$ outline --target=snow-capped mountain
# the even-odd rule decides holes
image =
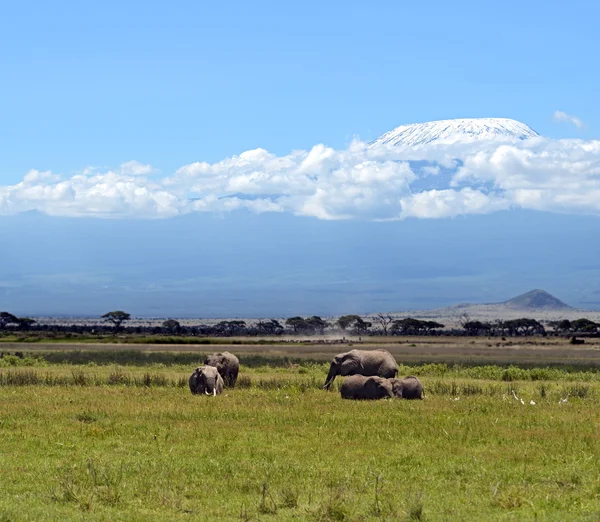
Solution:
[[[515,120],[504,118],[472,118],[468,119],[456,119],[435,121],[405,125],[400,126],[384,134],[372,142],[371,146],[383,145],[404,146],[412,147],[429,144],[450,144],[476,142],[481,140],[510,141],[522,140],[538,136],[540,135],[525,124]]]

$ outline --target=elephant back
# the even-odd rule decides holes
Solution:
[[[340,389],[341,397],[345,399],[364,400],[375,400],[393,396],[391,385],[388,380],[375,376],[354,375],[346,378]]]
[[[234,355],[228,352],[220,352],[205,356],[204,364],[216,367],[220,371],[225,368],[239,367],[239,359]]]
[[[420,380],[414,376],[408,376],[401,379],[393,379],[392,386],[395,397],[411,400],[416,399],[422,399],[424,395],[424,389]]]
[[[377,350],[362,351],[361,356],[365,370],[365,374],[374,375],[385,378],[393,378],[397,375],[398,369],[397,363],[394,357],[389,351],[382,349],[375,349]]]
[[[234,355],[228,352],[221,352],[205,356],[204,364],[215,367],[223,379],[226,385],[230,387],[234,387],[236,382],[239,370],[239,359]]]

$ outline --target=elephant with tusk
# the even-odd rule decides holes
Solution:
[[[239,371],[239,359],[234,355],[226,351],[222,353],[217,353],[205,356],[204,364],[206,365],[215,367],[223,379],[225,386],[233,388],[235,385]]]
[[[398,374],[397,364],[393,356],[386,350],[381,349],[371,350],[357,350],[355,349],[348,352],[339,354],[333,358],[324,388],[328,390],[337,375],[344,376],[362,375],[363,376],[376,376],[386,378],[393,378]]]
[[[354,375],[346,378],[340,389],[341,397],[345,399],[366,400],[374,400],[394,397],[391,380],[377,376],[370,376],[366,377],[361,375]]]
[[[397,398],[410,399],[408,400],[417,399],[424,399],[424,389],[422,384],[418,378],[414,376],[408,376],[401,379],[390,379],[393,392],[393,395]]]
[[[192,394],[203,394],[215,396],[221,394],[223,390],[224,383],[222,378],[215,367],[209,366],[202,366],[195,369],[189,380],[189,386]]]

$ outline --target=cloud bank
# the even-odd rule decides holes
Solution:
[[[557,110],[553,114],[553,118],[555,121],[571,123],[572,124],[579,129],[583,128],[584,124],[582,120],[575,116],[570,115],[562,111]]]
[[[345,150],[336,150],[320,144],[307,151],[301,150],[280,157],[262,149],[251,150],[215,163],[197,162],[182,166],[176,172],[157,180],[153,167],[134,161],[128,162],[115,169],[86,168],[74,176],[66,177],[47,171],[31,170],[16,185],[0,186],[0,215],[11,215],[33,210],[55,216],[90,216],[104,218],[137,218],[158,219],[196,212],[228,212],[243,208],[256,212],[285,212],[328,220],[350,219],[373,220],[393,220],[409,218],[443,218],[517,208],[573,213],[600,214],[600,141],[533,139],[511,142],[483,141],[450,145],[431,145],[413,148],[372,146],[356,140]]]

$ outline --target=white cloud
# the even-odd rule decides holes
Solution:
[[[575,116],[570,115],[562,111],[557,110],[553,114],[553,120],[561,122],[567,122],[572,124],[579,129],[583,128],[584,125],[581,119]]]
[[[137,161],[133,160],[121,164],[120,169],[120,173],[125,176],[144,176],[155,172],[151,165],[141,163]]]
[[[179,203],[177,197],[164,189],[158,184],[150,182],[140,174],[139,164],[130,162],[123,165],[116,171],[99,172],[95,169],[87,169],[82,173],[65,179],[47,172],[31,171],[16,185],[0,187],[0,215],[13,214],[31,210],[36,210],[51,215],[76,216],[156,218],[168,217],[179,214]]]
[[[420,192],[402,200],[402,217],[433,218],[439,218],[452,217],[463,214],[481,214],[509,208],[511,204],[509,200],[493,195],[489,195],[470,188],[464,188],[460,190],[432,190]]]
[[[25,174],[21,183],[0,187],[0,216],[35,210],[51,215],[108,217],[163,218],[194,212],[228,212],[245,209],[255,212],[283,212],[329,220],[342,219],[387,220],[410,218],[445,218],[460,215],[488,213],[511,208],[522,208],[561,212],[600,214],[600,141],[534,139],[513,143],[483,142],[415,148],[370,147],[356,140],[345,150],[335,150],[320,144],[279,157],[263,149],[251,150],[215,163],[198,162],[182,166],[171,176],[158,180],[148,177],[156,171],[150,166],[132,160],[113,170],[88,168],[69,178],[46,171],[33,170]]]

